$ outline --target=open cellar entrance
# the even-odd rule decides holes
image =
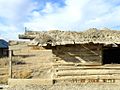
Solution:
[[[102,58],[103,64],[120,64],[120,47],[110,47],[108,48],[103,48],[103,54]]]

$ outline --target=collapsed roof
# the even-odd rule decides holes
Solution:
[[[89,29],[83,32],[69,31],[52,30],[48,31],[43,31],[39,32],[33,31],[25,31],[25,34],[23,35],[19,35],[19,38],[22,39],[30,39],[32,40],[30,44],[31,45],[47,46],[47,44],[51,44],[52,46],[59,45],[74,44],[90,43],[90,42],[94,43],[109,44],[120,44],[120,31],[113,30],[107,29],[103,30],[99,30],[95,28],[90,28],[92,29]]]

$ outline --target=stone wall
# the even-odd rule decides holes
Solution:
[[[81,44],[67,45],[61,45],[53,47],[52,49],[54,56],[54,60],[57,62],[63,61],[64,62],[81,63],[84,64],[101,64],[102,56],[101,58],[102,50],[102,45],[98,44],[88,43],[90,44],[83,44],[79,45]]]

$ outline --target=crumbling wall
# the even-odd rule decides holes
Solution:
[[[54,61],[57,62],[62,62],[60,61],[67,62],[79,63],[86,64],[99,64],[97,63],[101,64],[101,60],[102,58],[101,56],[102,52],[101,54],[102,50],[102,45],[98,44],[80,44],[82,45],[78,44],[74,44],[76,45],[60,45],[56,46],[53,48],[52,48],[54,56]]]

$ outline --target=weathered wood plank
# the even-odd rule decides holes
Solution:
[[[87,75],[107,75],[116,74],[120,74],[120,70],[69,70],[69,72],[67,71],[60,71],[55,74],[58,76],[74,76]]]
[[[67,66],[69,67],[64,66],[66,67],[59,67],[54,69],[58,71],[63,71],[76,70],[101,70],[99,69],[107,70],[105,69],[110,70],[120,70],[120,67],[75,67]]]
[[[55,78],[53,79],[59,80],[63,80],[76,79],[115,79],[120,80],[120,75],[85,75],[83,76],[71,76],[63,77]]]
[[[9,78],[12,78],[12,59],[13,51],[11,50],[9,50]]]
[[[55,63],[52,65],[56,67],[59,66],[101,66],[101,63],[83,63],[85,64],[81,63]]]
[[[8,79],[8,84],[11,88],[12,87],[16,85],[53,85],[53,80],[51,79]],[[23,84],[23,82],[24,82],[24,83]]]

